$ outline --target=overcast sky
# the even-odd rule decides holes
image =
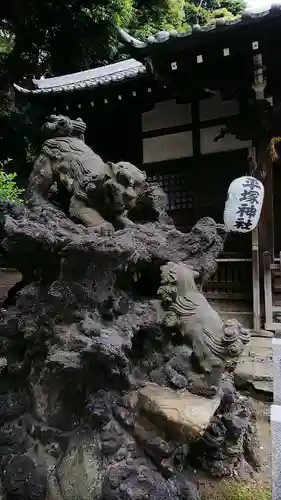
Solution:
[[[247,2],[248,7],[258,9],[265,7],[267,7],[274,3],[281,3],[280,0],[246,0]]]

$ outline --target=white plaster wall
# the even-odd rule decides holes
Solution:
[[[190,157],[193,155],[192,132],[183,132],[174,134],[143,139],[143,164],[163,161],[168,160]]]
[[[199,109],[200,121],[212,120],[217,118],[231,116],[235,115],[239,113],[239,107],[237,101],[222,101],[218,93],[211,98],[200,101],[199,105]]]
[[[227,135],[222,139],[214,143],[214,138],[219,135],[222,127],[221,126],[217,126],[204,129],[201,129],[200,133],[201,147],[201,154],[209,154],[227,151],[237,150],[247,148],[251,146],[251,141],[240,141],[232,135]]]
[[[189,124],[192,120],[191,113],[191,104],[177,104],[175,100],[170,100],[169,101],[165,101],[156,104],[155,108],[147,112],[143,113],[142,118],[142,128],[143,132],[158,130],[163,128],[167,128],[179,125]]]
[[[143,139],[143,162],[144,164],[193,156],[192,132],[188,131],[174,134]],[[170,100],[155,104],[155,109],[142,114],[142,129],[143,133],[192,123],[191,108],[191,104],[177,104],[175,100]],[[208,128],[202,128],[200,132],[201,140],[201,154],[209,154],[227,151],[237,150],[249,147],[252,143],[237,140],[234,136],[228,136],[215,143],[214,138],[220,133],[221,125]],[[201,122],[227,116],[233,116],[239,112],[238,104],[234,101],[229,101],[223,102],[218,94],[213,97],[199,102],[200,118]]]

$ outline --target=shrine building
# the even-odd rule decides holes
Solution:
[[[273,162],[269,154],[269,145],[272,138],[281,135],[281,60],[280,56],[281,30],[281,6],[275,5],[266,11],[258,13],[245,12],[242,17],[234,21],[219,20],[214,27],[204,28],[195,25],[190,33],[160,32],[144,41],[135,39],[120,29],[119,37],[129,58],[117,63],[73,74],[33,81],[29,89],[15,84],[18,97],[29,100],[33,106],[42,108],[44,115],[65,114],[73,118],[81,117],[87,124],[86,142],[105,160],[128,160],[146,171],[149,179],[160,183],[168,196],[168,211],[179,230],[188,231],[200,217],[209,216],[223,223],[223,211],[229,185],[235,178],[251,173],[264,183],[265,195],[258,230],[245,234],[230,234],[224,252],[218,260],[218,271],[208,284],[205,293],[226,317],[232,317],[234,311],[245,326],[252,326],[257,332],[261,327],[276,331],[281,320],[281,270],[280,263],[281,241],[281,218],[278,211],[281,206],[281,164],[277,161]],[[229,133],[222,133],[226,126]]]

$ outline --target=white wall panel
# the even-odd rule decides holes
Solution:
[[[156,130],[167,128],[179,125],[189,124],[192,120],[191,113],[191,104],[177,104],[175,100],[170,100],[169,101],[165,101],[156,104],[155,108],[147,112],[143,113],[142,118],[142,128],[143,132],[151,131]]]
[[[179,133],[156,137],[143,139],[143,162],[144,164],[188,157],[193,156],[192,132],[183,132]]]
[[[247,148],[251,145],[251,141],[239,141],[235,136],[231,135],[227,135],[222,139],[214,143],[214,138],[219,135],[222,127],[221,126],[217,126],[204,129],[201,129],[200,133],[201,139],[201,154],[210,154],[219,152],[237,150]]]
[[[199,105],[200,115],[200,121],[212,120],[213,119],[235,115],[239,113],[239,107],[237,101],[222,101],[219,94],[216,94],[214,97],[200,101]]]

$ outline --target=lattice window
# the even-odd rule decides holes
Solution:
[[[194,207],[194,194],[189,190],[187,186],[188,182],[187,178],[183,174],[177,173],[179,174],[156,174],[148,177],[148,181],[153,182],[159,183],[167,195],[168,199],[168,208],[169,212],[185,209],[190,209]]]

